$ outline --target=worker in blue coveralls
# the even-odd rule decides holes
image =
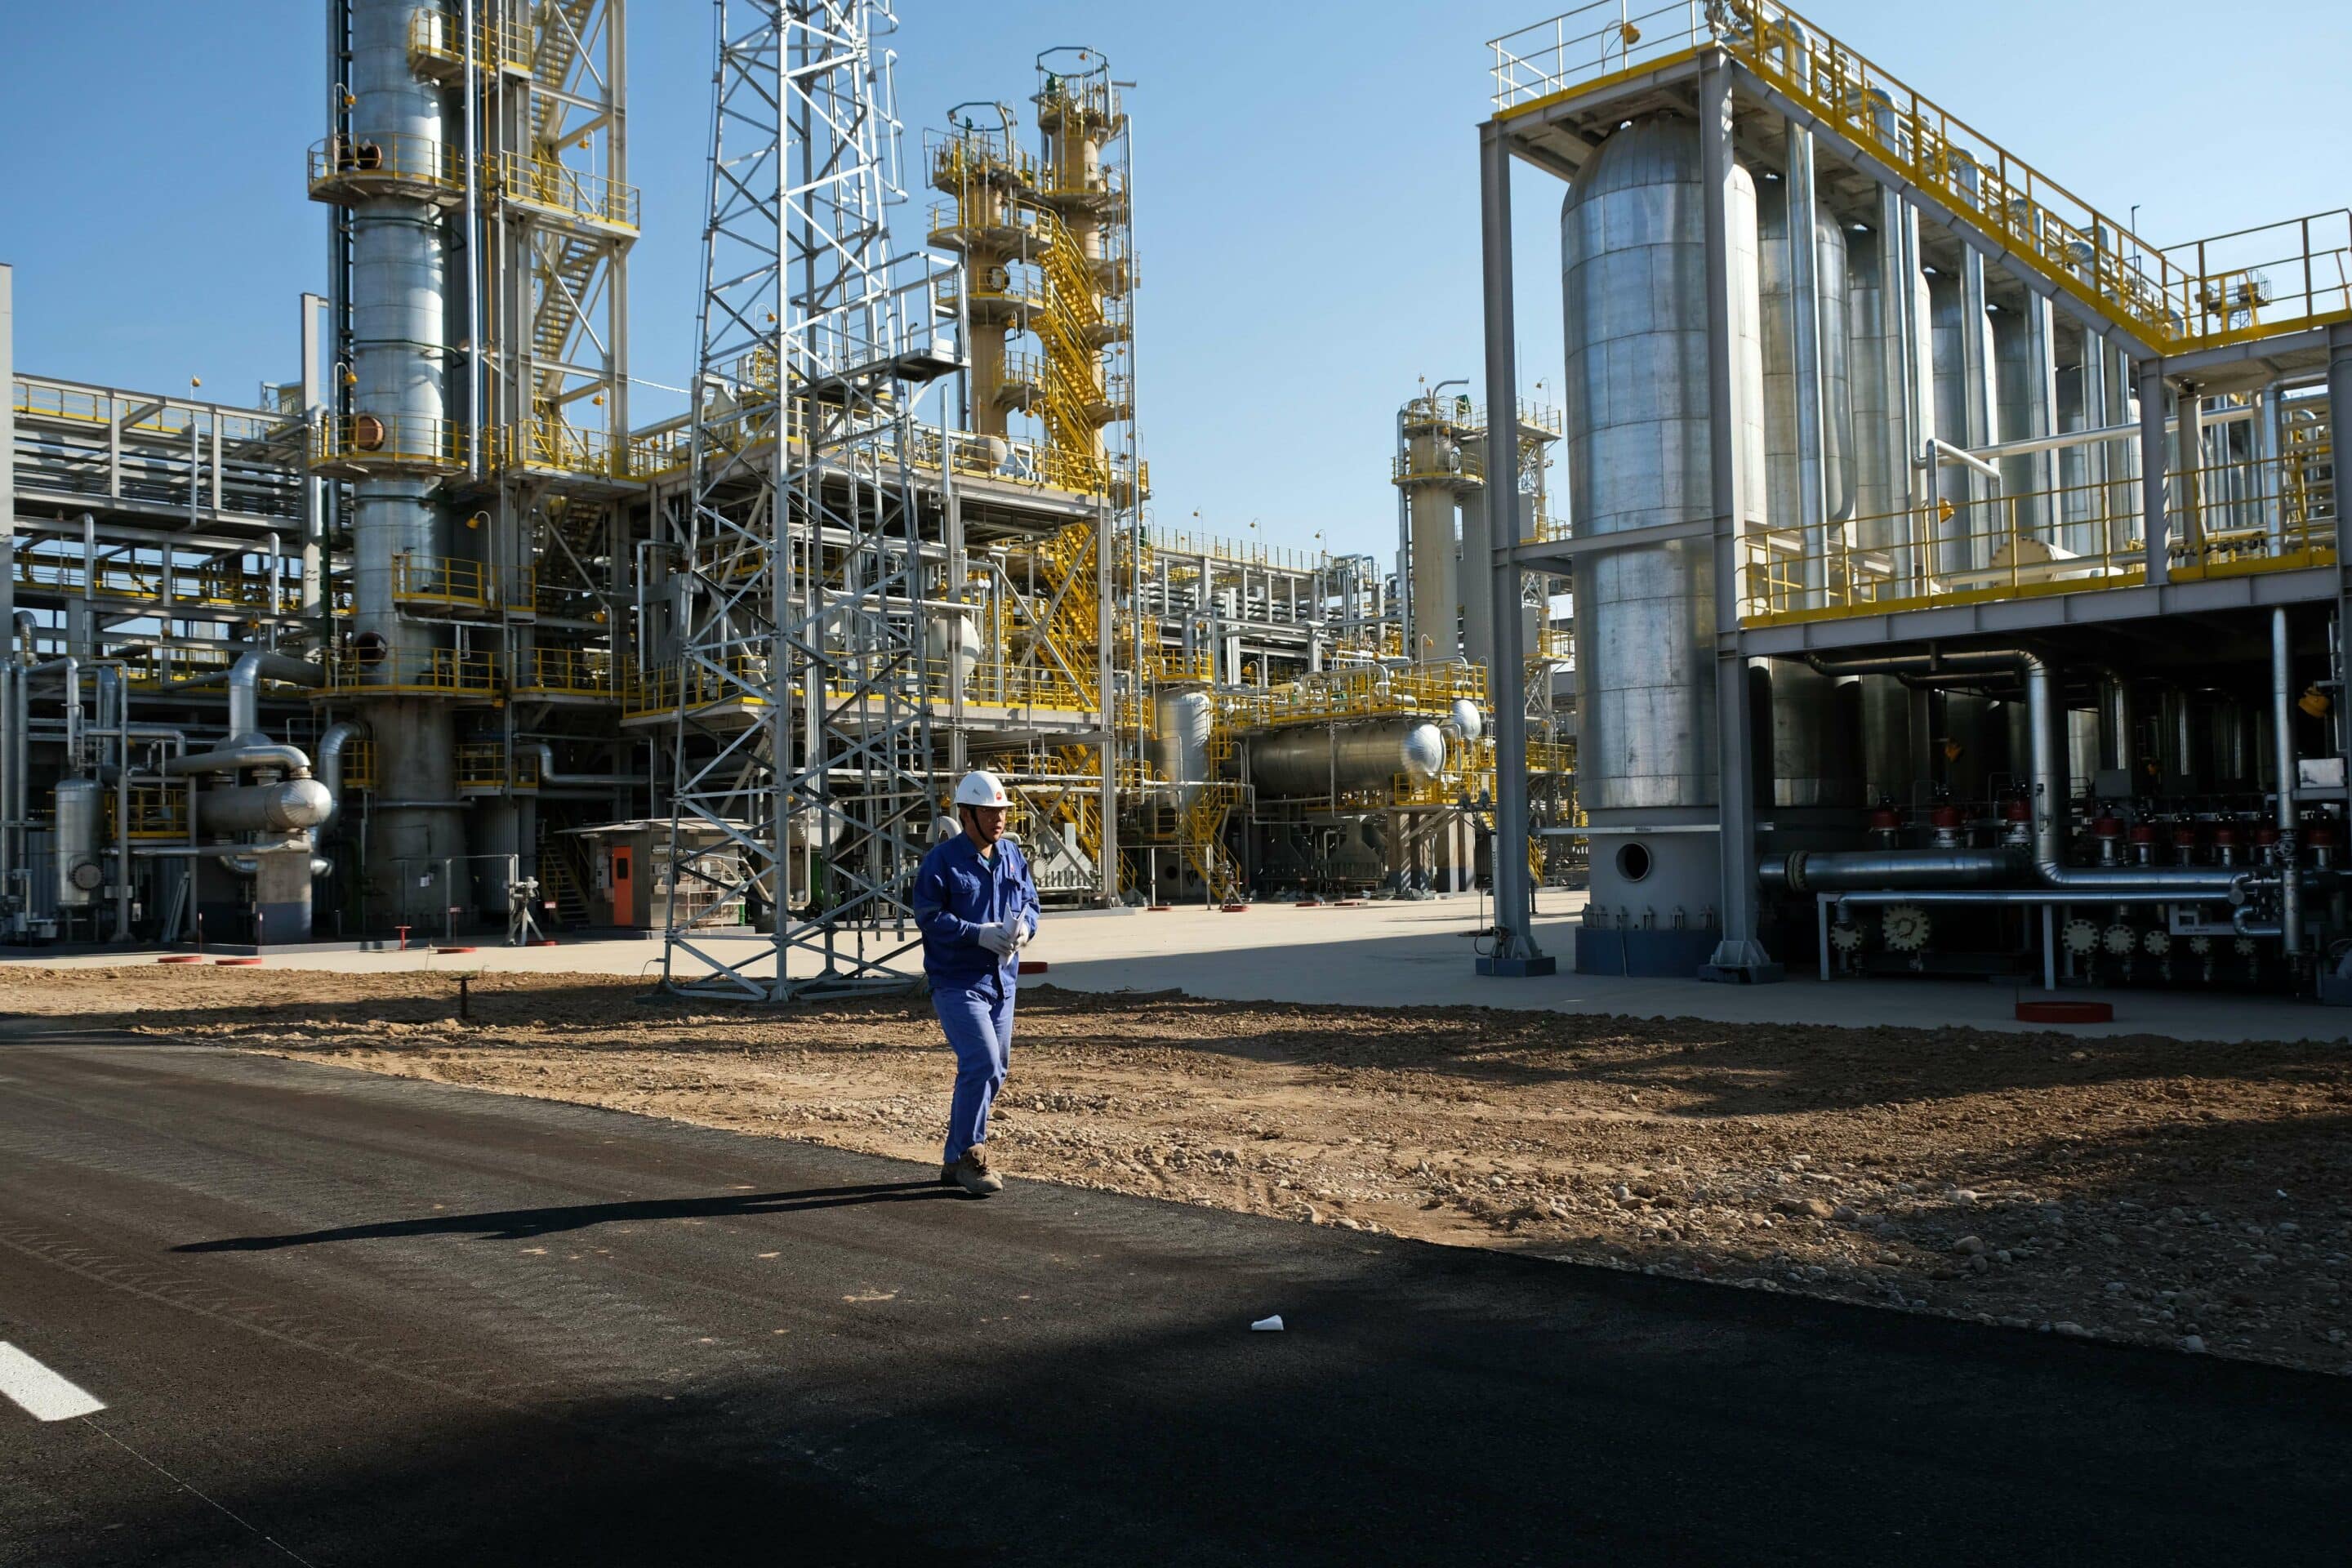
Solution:
[[[1020,951],[1036,933],[1039,902],[1028,866],[1017,845],[1003,837],[1009,798],[997,776],[974,771],[961,781],[952,796],[962,832],[929,850],[916,877],[913,900],[936,1014],[957,1058],[958,1069],[940,1182],[983,1198],[1002,1191],[1003,1181],[988,1168],[985,1147],[991,1107],[1008,1073]]]

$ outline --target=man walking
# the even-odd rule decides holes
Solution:
[[[1003,1190],[1003,1181],[989,1169],[984,1148],[991,1106],[1008,1072],[1020,950],[1035,934],[1039,902],[1027,864],[1016,845],[1002,837],[1010,800],[993,773],[974,771],[960,782],[952,796],[962,832],[929,850],[916,877],[913,899],[936,1013],[959,1065],[940,1181],[982,1198]]]

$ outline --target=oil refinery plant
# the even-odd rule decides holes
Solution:
[[[1535,889],[1587,889],[1571,946],[1580,972],[1756,981],[1784,973],[1979,974],[2330,996],[2347,987],[2345,600],[2330,433],[2352,385],[2352,213],[2159,247],[1770,0],[1587,5],[1494,42],[1492,115],[1481,124],[1483,374],[1397,389],[1392,557],[1192,535],[1154,523],[1136,347],[1145,291],[1126,85],[1094,48],[1055,48],[902,134],[889,0],[719,0],[697,353],[687,414],[632,422],[628,258],[641,222],[625,137],[626,0],[329,0],[329,116],[306,160],[333,264],[284,356],[299,373],[247,406],[94,385],[15,364],[1,330],[0,501],[13,520],[0,698],[0,936],[13,942],[292,944],[593,928],[660,933],[673,987],[753,998],[903,983],[916,963],[909,882],[963,771],[998,772],[1045,897],[1066,908],[1493,893],[1482,973],[1544,973]],[[1565,338],[1557,407],[1522,395],[1510,231],[1513,161],[1559,178]]]

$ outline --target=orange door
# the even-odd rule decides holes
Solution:
[[[625,848],[612,850],[610,878],[614,925],[625,927],[634,925],[634,899],[631,877],[631,851]]]

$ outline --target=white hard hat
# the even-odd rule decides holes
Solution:
[[[966,775],[958,784],[952,797],[956,805],[995,806],[1009,806],[1011,802],[1001,782],[993,773],[983,771],[975,771]]]

